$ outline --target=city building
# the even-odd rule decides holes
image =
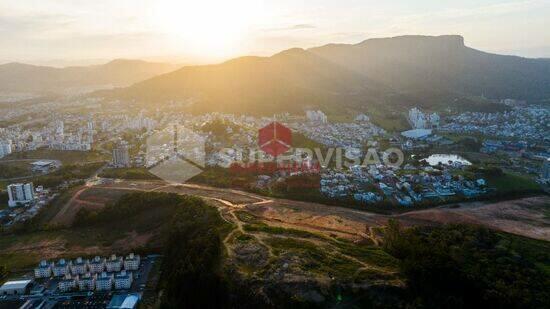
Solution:
[[[78,286],[79,290],[84,291],[94,290],[95,288],[95,282],[96,274],[92,275],[91,273],[87,273],[81,276],[80,275],[78,282]]]
[[[80,257],[78,257],[70,266],[71,273],[74,275],[82,275],[86,273],[87,273],[88,267],[88,261],[86,260],[84,260]]]
[[[47,172],[54,167],[54,162],[50,160],[40,160],[31,163],[31,168],[33,172],[39,172],[43,173]]]
[[[53,263],[49,263],[45,260],[42,260],[39,264],[37,268],[34,269],[34,272],[35,278],[47,278],[51,277],[52,273],[52,271]]]
[[[10,154],[11,154],[12,151],[11,144],[10,142],[0,142],[0,158],[1,158]]]
[[[412,129],[414,130],[410,130],[402,132],[401,135],[408,138],[415,139],[419,139],[424,138],[430,135],[431,135],[432,131],[431,129]]]
[[[33,201],[35,197],[34,192],[33,183],[17,183],[15,184],[8,185],[7,189],[9,198],[8,205],[11,207],[28,204]]]
[[[100,276],[96,278],[96,290],[99,291],[107,291],[112,289],[113,281],[112,275],[105,273],[107,272],[102,272]]]
[[[124,269],[133,271],[134,270],[138,270],[140,263],[140,256],[138,255],[134,255],[134,253],[131,253],[125,258],[124,263]]]
[[[123,265],[123,261],[122,257],[118,257],[115,255],[111,255],[111,256],[105,263],[105,267],[107,272],[117,272],[121,271]]]
[[[119,273],[115,274],[114,279],[115,290],[116,289],[130,289],[132,284],[133,278],[132,274],[133,273],[123,270]]]
[[[137,305],[140,299],[140,295],[136,293],[131,293],[133,294],[118,294],[113,296],[111,300],[107,306],[107,309],[132,309],[137,308]]]
[[[424,114],[421,110],[415,107],[410,110],[408,116],[408,120],[413,129],[425,129],[438,128],[440,124],[440,117],[437,113],[433,113],[429,115]]]
[[[105,268],[105,259],[98,256],[96,256],[90,261],[89,265],[89,269],[92,274],[95,274],[103,272]]]
[[[370,120],[370,119],[367,115],[363,114],[360,114],[356,116],[355,121],[360,122],[369,122]]]
[[[68,273],[65,277],[58,282],[58,289],[62,292],[68,292],[73,290],[77,287],[78,283],[78,277],[73,277],[69,274]]]
[[[64,276],[68,274],[69,272],[69,265],[66,261],[65,259],[61,259],[56,263],[55,263],[52,269],[53,275],[53,276],[58,277]]]
[[[1,286],[0,287],[0,296],[3,295],[23,295],[28,293],[30,286],[33,281],[34,280],[28,279],[23,279],[21,280],[11,280],[6,282]]]
[[[310,110],[306,111],[306,118],[308,121],[322,123],[326,123],[327,121],[327,116],[321,111],[315,111]]]
[[[113,166],[118,167],[129,167],[130,165],[130,161],[128,147],[125,143],[121,143],[113,148],[112,154],[113,156]]]

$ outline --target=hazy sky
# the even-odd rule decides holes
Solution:
[[[360,0],[241,0],[222,1],[208,0],[188,1],[144,0],[0,0],[0,63],[14,61],[48,64],[73,64],[98,62],[115,58],[136,58],[177,61],[215,61],[243,54],[267,55],[291,47],[310,47],[334,42],[345,43],[356,43],[368,38],[415,34],[433,35],[458,34],[465,36],[466,45],[487,51],[533,57],[550,57],[550,0],[474,0],[416,0],[382,1]]]

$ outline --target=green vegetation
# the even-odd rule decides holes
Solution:
[[[121,179],[136,180],[151,180],[158,179],[158,177],[150,173],[147,169],[143,168],[114,168],[110,169],[106,169],[101,172],[98,177],[109,178]]]
[[[501,194],[513,195],[517,194],[534,193],[541,192],[540,186],[532,179],[526,176],[517,175],[515,174],[506,173],[499,176],[497,175],[487,176],[488,185],[496,188],[498,193]]]
[[[56,254],[71,258],[75,255],[82,254],[82,250],[91,249],[94,254],[107,254],[111,252],[111,246],[122,240],[135,235],[150,235],[151,239],[145,243],[124,241],[117,246],[123,245],[128,251],[151,252],[160,252],[165,240],[161,231],[173,217],[176,209],[191,203],[195,203],[201,199],[165,193],[149,192],[126,194],[118,201],[98,211],[91,211],[82,210],[76,215],[78,223],[71,227],[49,225],[47,218],[54,216],[79,187],[76,187],[57,198],[55,202],[33,219],[24,225],[13,230],[4,232],[0,236],[0,265],[6,265],[10,270],[15,271],[31,267],[41,259],[41,249],[47,248],[51,254]]]
[[[235,173],[228,169],[220,167],[210,167],[212,168],[207,168],[200,174],[194,177],[189,181],[203,184],[219,187],[226,188],[249,188],[250,183],[254,181],[254,175],[250,174],[240,173]]]
[[[89,177],[105,164],[102,162],[98,162],[96,163],[76,164],[64,165],[58,170],[52,173],[34,178],[33,177],[33,181],[35,185],[42,185],[48,188],[53,188],[65,182],[69,182],[77,180],[83,180]]]
[[[314,148],[324,149],[327,147],[307,137],[303,134],[299,132],[292,132],[292,147],[295,148],[305,148],[313,150]]]
[[[452,308],[544,308],[550,301],[550,293],[547,288],[550,284],[550,243],[525,239],[521,237],[494,232],[484,228],[461,225],[451,225],[440,227],[402,229],[397,221],[390,221],[386,233],[384,249],[399,260],[399,268],[407,280],[407,287],[410,299],[418,307],[437,308],[441,307]]]
[[[108,224],[117,221],[129,219],[151,208],[155,209],[172,208],[176,207],[184,202],[189,203],[198,203],[200,199],[192,197],[182,197],[174,193],[170,194],[153,192],[138,192],[140,193],[124,194],[115,204],[110,204],[99,210],[90,210],[86,208],[81,208],[77,214],[73,226],[87,226],[97,224]]]
[[[7,179],[12,178],[29,176],[31,175],[31,171],[30,167],[29,162],[12,162],[4,163],[0,160],[0,179]]]
[[[246,224],[243,229],[248,232],[261,232],[278,235],[285,236],[289,236],[303,238],[316,238],[326,240],[324,236],[310,232],[302,230],[295,229],[270,226],[261,222],[251,224]]]
[[[163,308],[212,308],[226,307],[228,302],[227,285],[222,274],[222,249],[221,236],[224,232],[226,225],[215,208],[209,206],[199,198],[187,198],[185,205],[177,209],[168,228],[165,232],[167,241],[164,251],[164,255],[160,287],[163,291],[161,302]]]

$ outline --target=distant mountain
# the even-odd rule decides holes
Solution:
[[[513,98],[531,101],[538,101],[550,98],[550,59],[532,59],[492,54],[466,47],[461,36],[449,35],[447,36],[407,36],[379,39],[370,39],[354,45],[333,44],[311,49],[312,53],[358,72],[372,77],[379,81],[389,85],[403,93],[410,94],[435,91],[493,98]]]
[[[109,95],[121,98],[153,102],[192,99],[197,103],[193,108],[203,111],[241,112],[268,114],[284,111],[300,111],[309,106],[323,106],[327,108],[338,108],[333,102],[368,102],[391,93],[391,89],[363,75],[326,60],[305,50],[296,48],[285,51],[269,57],[247,57],[237,58],[217,65],[189,66],[136,84],[128,88],[102,92],[102,95]]]
[[[406,36],[392,38],[367,40],[356,45],[335,44],[309,49],[291,49],[269,57],[243,57],[215,65],[183,67],[179,70],[144,81],[127,88],[101,92],[97,95],[149,102],[156,102],[191,99],[195,110],[206,111],[210,110],[267,114],[288,111],[302,111],[306,108],[321,107],[325,110],[342,112],[348,109],[367,109],[375,106],[389,111],[400,110],[416,105],[429,109],[456,108],[481,108],[488,103],[482,97],[498,99],[511,98],[536,101],[550,98],[550,61],[543,59],[529,59],[511,56],[501,56],[478,51],[464,46],[463,38],[459,36]]]
[[[0,65],[0,91],[7,92],[61,93],[76,92],[82,91],[86,89],[91,89],[104,87],[127,86],[142,80],[177,69],[179,67],[172,64],[148,62],[139,60],[133,60],[117,59],[102,65],[84,66],[78,66],[62,68],[58,68],[45,66],[38,66],[20,63],[11,63]]]

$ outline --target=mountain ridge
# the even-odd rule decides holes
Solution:
[[[492,108],[484,97],[495,99],[511,98],[535,101],[550,98],[550,61],[492,54],[476,50],[465,45],[463,36],[454,35],[439,36],[406,36],[365,40],[356,44],[330,44],[309,49],[295,48],[284,50],[268,57],[248,56],[231,59],[218,64],[190,66],[137,83],[129,87],[97,92],[97,96],[142,102],[193,101],[191,111],[215,111],[269,114],[280,112],[300,112],[307,108],[321,108],[327,111],[341,112],[346,110],[365,111],[374,107],[387,112],[401,111],[412,106],[418,106],[429,110],[456,109],[467,109],[482,110]]]
[[[139,81],[147,79],[157,75],[171,71],[179,67],[178,65],[163,63],[131,59],[115,59],[103,64],[86,66],[69,66],[61,68],[55,67],[29,64],[18,62],[11,62],[0,65],[0,91],[9,92],[31,92],[47,94],[48,93],[64,93],[68,90],[77,90],[81,88],[100,86],[127,86]]]

